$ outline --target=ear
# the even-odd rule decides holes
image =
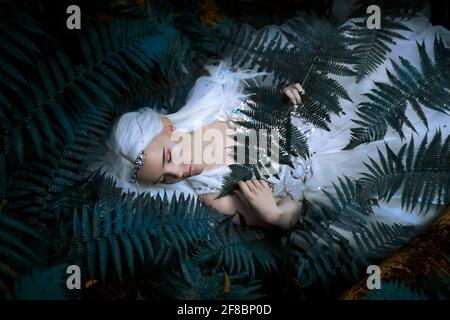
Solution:
[[[168,117],[164,116],[165,117],[162,117],[163,124],[164,126],[164,130],[166,130],[171,133],[175,131],[176,129],[176,127],[171,121]]]

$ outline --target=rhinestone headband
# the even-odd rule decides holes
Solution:
[[[132,177],[130,182],[134,184],[137,180],[137,174],[144,164],[145,160],[145,154],[143,150],[139,153],[139,154],[134,162],[134,168]]]

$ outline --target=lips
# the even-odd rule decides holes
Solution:
[[[190,177],[192,174],[192,164],[190,164],[186,174],[185,173],[184,177]]]

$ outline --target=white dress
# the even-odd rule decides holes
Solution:
[[[300,158],[294,160],[295,170],[283,165],[279,166],[279,173],[280,181],[272,180],[275,186],[274,195],[278,197],[290,195],[295,199],[306,199],[321,202],[328,202],[327,198],[322,190],[326,190],[333,193],[334,188],[331,184],[344,175],[357,179],[359,173],[368,171],[363,164],[370,157],[378,159],[377,150],[384,152],[386,142],[395,152],[405,143],[394,130],[390,129],[383,140],[361,145],[351,150],[343,150],[350,140],[350,129],[356,125],[350,119],[356,119],[355,108],[364,98],[363,94],[368,93],[374,86],[374,81],[387,81],[386,68],[393,70],[389,60],[399,61],[399,56],[406,58],[415,65],[419,65],[419,59],[416,41],[425,43],[428,53],[432,54],[433,42],[437,34],[442,38],[448,48],[450,44],[450,32],[442,27],[432,26],[426,17],[420,16],[405,23],[413,32],[402,32],[409,40],[398,40],[385,62],[369,77],[358,83],[351,77],[334,77],[348,92],[353,102],[340,100],[345,114],[340,116],[331,116],[330,131],[319,129],[293,118],[295,125],[307,135],[311,157],[307,160]],[[418,209],[406,213],[402,210],[400,197],[397,193],[389,203],[380,202],[378,207],[373,208],[374,214],[367,219],[371,221],[381,221],[385,223],[399,223],[418,226],[425,226],[437,216],[439,212],[436,207],[432,207],[425,215],[418,213]],[[230,172],[229,167],[221,167],[191,178],[187,181],[198,194],[220,191],[224,176]],[[450,117],[428,108],[423,108],[429,123],[429,138],[439,127],[444,138],[450,134]],[[416,142],[421,140],[427,132],[426,128],[413,110],[409,106],[406,113],[418,132],[414,137]],[[235,109],[243,106],[243,101],[220,112],[217,119],[224,119],[229,121],[239,116]],[[290,29],[286,23],[280,26],[273,25],[266,27],[272,29],[274,33],[280,28]],[[413,133],[409,128],[404,127],[404,133],[408,140]]]

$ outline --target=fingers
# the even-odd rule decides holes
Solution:
[[[248,181],[245,181],[245,183],[250,191],[250,192],[254,192],[255,188],[253,184],[250,180],[246,180]]]
[[[267,181],[264,180],[260,180],[261,185],[265,188],[267,189],[271,189],[271,188],[267,182]]]
[[[258,191],[263,189],[262,185],[261,184],[258,179],[251,179],[253,180],[249,180],[246,182],[249,187],[250,191],[254,193],[257,193]]]
[[[263,190],[261,191],[267,190],[271,190],[271,189],[267,182],[261,179],[260,180],[256,179],[252,180],[254,184],[257,188],[257,190]]]
[[[300,104],[301,102],[301,98],[299,92],[296,90],[292,90],[296,99],[296,104]]]
[[[266,191],[272,191],[271,188],[267,182],[263,180],[262,180],[255,179],[251,180],[252,184],[253,184],[255,189],[252,191],[255,192],[268,190]]]
[[[259,180],[257,179],[252,179],[251,181],[255,188],[260,188],[261,185]]]
[[[242,181],[241,180],[238,184],[241,192],[244,196],[248,197],[258,192],[258,190],[263,190],[265,187],[261,180],[253,179],[252,180]]]
[[[300,104],[301,102],[301,95],[305,93],[305,91],[303,87],[298,83],[295,83],[285,88],[283,91],[289,98],[294,105],[296,104]]]
[[[252,193],[248,186],[244,181],[240,181],[238,184],[240,190],[243,194],[244,196],[249,197]]]
[[[234,194],[238,197],[240,201],[245,207],[249,207],[248,199],[246,198],[240,190],[236,189],[235,191],[234,189]]]
[[[294,85],[296,88],[300,93],[301,94],[305,94],[305,90],[304,89],[299,83],[295,83]]]
[[[296,104],[296,99],[291,89],[287,89],[284,91],[287,96],[288,96],[292,103],[292,104]]]

